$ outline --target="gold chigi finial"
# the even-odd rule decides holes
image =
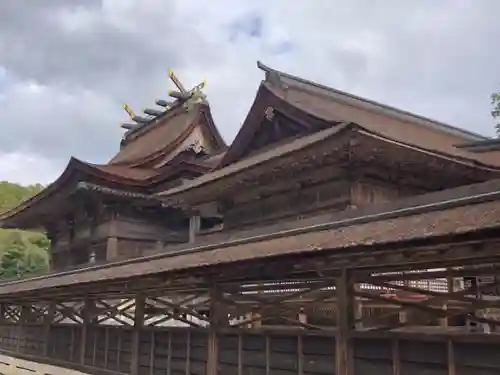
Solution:
[[[186,90],[184,85],[180,81],[172,70],[173,69],[168,69],[168,75],[169,77],[175,85],[179,91],[173,90],[169,90],[169,95],[177,99],[187,100],[194,96],[200,96],[201,92],[206,86],[206,80],[200,83],[189,90]]]
[[[136,116],[132,109],[125,103],[123,104],[123,108],[127,113],[132,120]]]

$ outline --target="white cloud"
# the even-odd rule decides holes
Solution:
[[[206,78],[208,83],[207,92],[215,118],[226,140],[233,139],[250,106],[257,87],[263,75],[255,66],[259,58],[268,65],[379,101],[486,134],[492,134],[493,122],[489,116],[489,94],[500,87],[500,51],[496,46],[500,28],[496,16],[500,10],[499,0],[444,0],[440,1],[360,0],[343,1],[247,0],[178,1],[146,0],[140,2],[119,0],[55,2],[38,6],[19,0],[7,0],[0,3],[0,122],[8,135],[0,140],[0,152],[19,153],[23,150],[44,158],[62,171],[65,162],[72,155],[95,162],[104,161],[117,149],[120,138],[119,123],[128,117],[120,110],[124,100],[137,110],[143,106],[152,106],[154,98],[165,97],[170,84],[166,76],[167,67],[172,67],[187,86],[191,86]],[[246,33],[257,19],[262,21],[258,36]],[[34,182],[40,177],[32,173]]]
[[[47,184],[55,180],[61,172],[58,167],[61,166],[55,166],[53,161],[23,152],[14,152],[16,153],[0,154],[0,181],[7,181],[25,185],[36,183]]]

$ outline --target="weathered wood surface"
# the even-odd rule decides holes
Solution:
[[[500,337],[493,335],[483,342],[475,336],[424,334],[380,334],[369,337],[354,333],[353,339],[354,375],[432,374],[437,375],[491,375],[500,373],[500,359],[498,352]],[[302,331],[244,330],[229,329],[217,332],[218,349],[217,364],[217,374],[260,375],[280,374],[284,375],[335,374],[335,334]],[[132,328],[109,326],[91,326],[88,331],[84,354],[84,364],[79,363],[81,336],[81,326],[68,324],[51,326],[47,357],[42,356],[43,344],[42,326],[28,325],[24,327],[9,325],[0,325],[0,350],[6,355],[79,370],[91,374],[129,374],[133,349]],[[204,329],[163,327],[141,329],[138,344],[138,362],[140,374],[187,374],[206,375],[209,331]]]

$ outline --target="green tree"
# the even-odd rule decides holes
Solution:
[[[500,136],[500,92],[496,93],[491,94],[491,103],[493,107],[491,113],[491,114],[496,121],[497,119],[497,122],[495,126],[497,136]]]
[[[0,229],[0,279],[9,279],[38,274],[48,271],[48,249],[51,243],[43,233],[6,229]],[[0,211],[4,212],[18,205],[28,199],[42,190],[43,186],[39,184],[27,186],[23,186],[16,184],[3,181],[0,184]]]

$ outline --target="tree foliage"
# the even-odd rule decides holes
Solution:
[[[48,271],[48,249],[50,244],[48,238],[42,233],[17,230],[4,229],[0,229],[0,279],[9,279],[38,274]],[[14,207],[42,190],[43,186],[39,184],[27,186],[23,186],[16,184],[3,181],[0,184],[0,211],[4,212]]]
[[[497,136],[500,136],[500,92],[491,95],[491,103],[493,107],[491,113],[493,117],[497,122],[495,126]]]

